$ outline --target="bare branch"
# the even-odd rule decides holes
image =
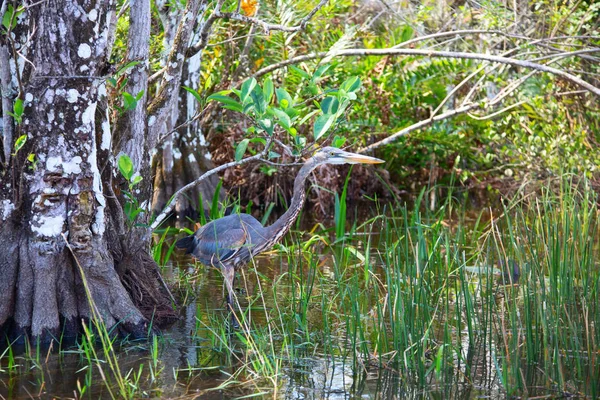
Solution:
[[[197,43],[187,49],[186,54],[188,58],[193,56],[206,47],[208,43],[208,38],[214,23],[219,17],[220,10],[224,4],[224,0],[219,0],[217,3],[213,12],[205,22],[203,23],[202,28],[199,34],[200,38]]]
[[[297,26],[288,26],[269,23],[257,18],[243,15],[238,12],[222,13],[218,11],[217,17],[222,18],[227,18],[261,26],[267,35],[268,33],[274,30],[286,32],[296,32],[304,30],[310,20],[324,5],[328,3],[328,0],[321,0],[317,6],[311,10],[311,12],[304,17]]]
[[[480,102],[467,104],[441,114],[433,116],[425,120],[420,121],[401,130],[393,134],[388,137],[359,150],[358,152],[363,153],[393,142],[399,138],[412,132],[431,125],[435,122],[447,119],[479,109],[484,109],[496,104],[522,84],[530,77],[534,75],[536,71],[532,71],[524,77],[520,78],[508,85],[493,98],[489,100]],[[486,117],[482,119],[487,119],[499,115],[500,111]],[[522,105],[525,102],[518,102],[514,107]],[[502,113],[513,107],[509,107],[501,110]]]
[[[480,103],[472,103],[446,112],[435,116],[435,117],[420,121],[401,130],[377,142],[363,148],[358,151],[360,153],[366,152],[395,141],[399,138],[412,132],[433,124],[435,122],[451,118],[455,116],[463,114],[481,107]]]
[[[442,51],[422,49],[400,49],[388,48],[386,49],[354,49],[340,50],[334,53],[332,57],[367,56],[406,56],[408,55],[417,56],[468,59],[482,60],[521,67],[549,73],[555,75],[586,89],[591,92],[600,97],[600,88],[597,87],[569,73],[546,65],[524,60],[487,54],[462,52]],[[300,62],[318,58],[325,56],[328,52],[321,52],[295,57],[262,69],[256,72],[253,77],[259,77],[282,67]]]
[[[208,171],[193,181],[184,186],[175,192],[168,203],[160,214],[156,218],[153,223],[149,226],[147,234],[150,235],[170,214],[182,194],[197,186],[211,176],[228,168],[237,166],[260,160],[267,155],[273,141],[272,137],[270,137],[262,151],[253,156],[237,161],[233,161],[219,166]]]

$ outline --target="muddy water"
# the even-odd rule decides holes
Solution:
[[[357,365],[355,359],[341,351],[323,355],[321,347],[316,351],[297,352],[298,358],[285,361],[277,379],[276,393],[268,383],[260,382],[254,385],[234,384],[222,387],[241,364],[225,350],[215,330],[224,326],[217,318],[226,318],[222,278],[219,271],[202,267],[189,258],[179,256],[163,270],[167,281],[179,282],[174,291],[181,298],[180,321],[164,332],[158,341],[157,363],[153,362],[150,352],[151,343],[126,344],[119,351],[119,363],[122,374],[137,374],[135,398],[179,398],[224,399],[252,396],[256,398],[313,399],[380,399],[403,398],[506,398],[490,354],[482,349],[472,349],[462,358],[470,359],[474,368],[478,368],[479,380],[474,382],[458,377],[456,382],[431,385],[424,390],[421,386],[410,384],[408,379],[391,368],[380,368],[372,363]],[[31,349],[14,357],[14,367],[5,353],[0,363],[0,398],[28,399],[33,398],[112,398],[94,361],[90,363],[83,354],[75,349],[51,349],[39,351]],[[258,257],[255,265],[238,278],[236,285],[242,309],[248,309],[253,326],[265,326],[270,311],[285,304],[278,296],[287,297],[291,292],[287,258],[274,254]],[[313,289],[313,295],[322,296],[321,291],[329,291],[326,296],[335,296],[333,265],[330,254],[317,256],[322,277],[331,279],[331,284],[322,283]],[[531,388],[545,386],[544,378],[535,371],[524,370]],[[322,323],[321,309],[316,307],[308,311],[309,322],[314,330]],[[537,392],[532,388],[530,395],[553,395],[544,390]],[[234,380],[252,380],[252,376],[241,376]],[[240,348],[233,337],[229,347]],[[250,304],[248,299],[258,298],[262,301]],[[305,275],[304,280],[309,278],[307,271],[294,271]],[[331,340],[343,343],[345,338],[339,337]],[[277,286],[277,294],[271,289],[274,281]],[[438,329],[443,329],[444,321],[440,321]]]

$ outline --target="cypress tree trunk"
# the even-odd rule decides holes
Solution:
[[[138,236],[125,227],[121,203],[114,194],[122,183],[113,182],[114,170],[106,100],[105,67],[110,54],[115,12],[115,1],[85,0],[78,1],[48,0],[27,8],[25,19],[16,26],[17,47],[29,61],[10,59],[20,67],[8,73],[12,75],[11,86],[26,103],[21,123],[17,127],[8,147],[14,149],[15,139],[26,134],[26,144],[5,163],[0,176],[0,243],[4,244],[0,262],[0,338],[25,334],[44,341],[78,334],[82,321],[91,318],[90,305],[81,280],[86,278],[95,305],[108,328],[117,326],[120,333],[136,336],[147,335],[150,317],[156,316],[168,319],[175,318],[168,295],[160,285],[156,266],[149,255],[149,241],[139,243]],[[143,132],[132,131],[125,144],[131,148],[148,149]],[[149,2],[132,2],[132,26],[140,7],[147,6],[149,16]],[[4,36],[2,45],[13,47]],[[3,116],[9,111],[3,105]],[[143,82],[143,73],[136,82]],[[138,165],[145,163],[140,156]],[[19,37],[27,38],[19,44]]]

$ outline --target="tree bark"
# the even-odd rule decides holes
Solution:
[[[157,314],[167,319],[175,317],[166,293],[159,288],[154,264],[148,253],[148,243],[133,244],[125,238],[121,206],[115,198],[112,185],[113,166],[110,155],[111,132],[107,119],[104,79],[100,79],[112,45],[109,39],[115,8],[114,1],[84,0],[77,3],[64,0],[50,0],[27,8],[29,46],[28,59],[35,67],[22,81],[26,105],[22,124],[17,127],[15,136],[27,134],[27,142],[0,179],[0,240],[7,252],[0,258],[0,337],[12,339],[24,334],[43,341],[77,335],[82,321],[91,319],[90,302],[94,303],[107,327],[115,327],[123,334],[138,337],[147,335],[150,316]],[[92,298],[88,300],[81,279],[87,280]],[[35,154],[35,162],[26,159],[30,153]]]

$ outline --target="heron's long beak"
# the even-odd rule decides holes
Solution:
[[[383,163],[386,161],[377,158],[358,154],[354,153],[346,152],[343,156],[344,160],[348,163],[376,164]]]

